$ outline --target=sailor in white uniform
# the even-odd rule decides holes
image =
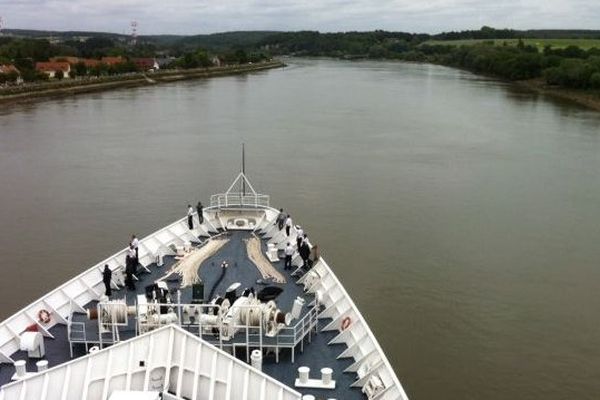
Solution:
[[[300,225],[296,225],[295,227],[297,235],[296,239],[297,245],[297,249],[299,249],[302,243],[303,239],[304,232]]]
[[[191,231],[194,228],[193,223],[193,215],[194,211],[191,205],[188,205],[187,217],[188,221],[188,226]]]
[[[290,230],[292,226],[292,220],[289,214],[288,213],[286,220],[285,219],[286,234],[289,238],[290,234]]]
[[[135,252],[136,266],[139,262],[139,241],[136,235],[132,235],[132,238],[130,244],[134,248]]]
[[[285,248],[284,252],[285,254],[285,258],[284,269],[291,269],[292,267],[292,257],[295,251],[295,249],[294,248],[290,242],[288,242],[286,247]]]

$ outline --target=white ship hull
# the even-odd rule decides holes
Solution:
[[[307,392],[292,388],[260,372],[178,327],[172,326],[114,344],[98,352],[60,364],[50,365],[50,370],[39,372],[31,371],[0,389],[0,400],[21,399],[63,400],[68,399],[109,399],[112,392],[120,391],[158,391],[166,394],[164,398],[223,399],[298,399]],[[318,302],[318,332],[335,333],[329,345],[345,345],[334,360],[347,360],[343,373],[353,375],[353,383],[346,388],[338,387],[333,398],[343,399],[344,389],[360,388],[364,399],[393,400],[408,398],[384,353],[359,310],[324,259],[320,258],[310,271],[297,280],[307,294],[313,294]],[[19,352],[22,332],[35,329],[44,336],[46,342],[54,340],[53,328],[66,325],[70,333],[72,313],[85,312],[90,302],[99,301],[104,291],[102,272],[105,264],[115,271],[124,266],[125,248],[80,274],[0,323],[0,368],[14,373],[15,354]],[[152,269],[158,253],[172,245],[180,246],[187,242],[198,242],[199,236],[207,236],[229,228],[262,232],[265,241],[281,246],[284,234],[274,223],[279,211],[268,205],[268,197],[254,193],[244,196],[232,193],[232,187],[227,193],[213,197],[211,204],[204,212],[204,222],[190,231],[185,217],[140,240],[139,260],[144,269]],[[287,368],[294,376],[299,365],[282,363],[277,368]],[[40,310],[49,311],[50,319],[47,323],[39,319]],[[254,222],[249,226],[231,226],[237,220]],[[113,280],[113,289],[120,290],[120,282]],[[147,361],[142,367],[138,359]],[[298,265],[297,256],[293,262]]]

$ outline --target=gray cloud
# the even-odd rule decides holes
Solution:
[[[420,0],[319,0],[177,0],[171,1],[121,0],[0,0],[0,13],[6,22],[7,27],[66,30],[95,30],[128,33],[130,20],[138,20],[140,34],[173,33],[186,34],[215,32],[233,30],[294,30],[307,29],[325,31],[366,30],[379,29],[418,32],[434,32],[478,28],[483,25],[521,29],[542,28],[597,29],[600,15],[600,5],[597,0]]]

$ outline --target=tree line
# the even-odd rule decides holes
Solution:
[[[274,54],[289,54],[301,56],[324,56],[350,58],[395,59],[408,61],[427,62],[466,69],[483,74],[492,75],[511,80],[520,80],[543,78],[549,84],[568,88],[587,89],[600,89],[600,49],[596,48],[585,50],[575,46],[569,46],[565,48],[554,48],[547,46],[541,51],[536,46],[526,45],[520,38],[516,46],[501,41],[497,44],[499,38],[514,39],[517,31],[495,29],[485,27],[478,31],[464,31],[457,35],[449,33],[443,34],[443,38],[453,40],[458,38],[491,39],[488,41],[460,46],[439,44],[431,45],[427,43],[433,36],[381,31],[368,32],[324,33],[310,31],[282,33],[265,37],[257,45],[268,50]]]
[[[139,38],[139,43],[132,47],[125,36],[104,34],[84,40],[66,36],[59,43],[51,43],[45,39],[0,37],[0,64],[11,61],[20,69],[24,80],[43,79],[33,69],[35,61],[43,61],[58,55],[94,58],[105,56],[121,56],[129,60],[135,57],[148,57],[166,55],[174,57],[171,68],[195,68],[210,66],[216,57],[225,64],[255,62],[277,55],[318,56],[349,58],[392,59],[433,63],[468,69],[478,73],[493,75],[510,80],[543,79],[549,84],[568,88],[587,89],[600,89],[600,50],[595,48],[585,50],[575,46],[563,48],[546,47],[542,49],[525,44],[520,38],[542,37],[547,38],[600,38],[600,31],[575,30],[571,31],[544,30],[532,31],[521,31],[484,27],[479,30],[470,30],[458,32],[447,32],[436,35],[385,31],[322,33],[315,31],[281,32],[258,31],[254,32],[233,32],[183,37],[179,36],[151,36]],[[125,63],[120,66],[100,66],[89,68],[77,64],[72,69],[76,75],[106,75],[126,73],[137,69],[134,63]],[[445,45],[443,40],[477,39],[483,42],[461,46]],[[431,39],[441,40],[442,44],[428,44]],[[518,38],[517,46],[511,44]]]

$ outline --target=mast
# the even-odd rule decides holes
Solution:
[[[244,197],[246,193],[245,192],[245,146],[243,142],[242,144],[242,174],[244,175],[242,181],[242,194]]]

